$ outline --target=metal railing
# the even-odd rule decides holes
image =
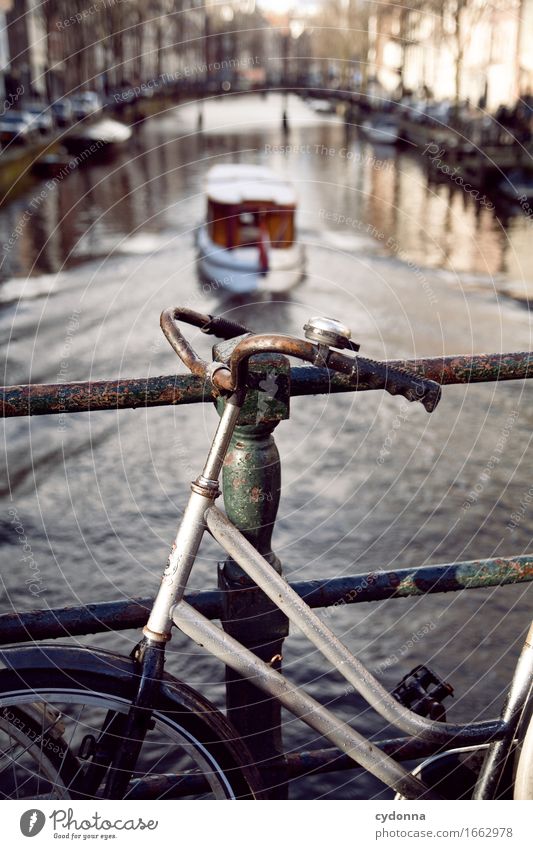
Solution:
[[[270,548],[279,497],[279,457],[272,434],[280,420],[289,418],[289,397],[323,393],[362,391],[381,388],[374,380],[370,383],[314,367],[290,367],[287,358],[276,354],[263,354],[251,359],[249,399],[243,408],[235,434],[241,449],[231,452],[239,466],[238,476],[230,464],[224,467],[223,486],[226,511],[231,520],[279,572],[282,566]],[[533,581],[533,555],[378,571],[325,580],[311,580],[292,583],[294,590],[314,608],[506,585]],[[194,376],[168,375],[159,377],[54,384],[5,386],[0,393],[0,414],[4,417],[74,413],[211,402],[216,400],[205,382]],[[256,759],[280,783],[305,773],[354,768],[353,762],[332,748],[284,756],[281,744],[280,707],[260,694],[251,684],[227,670],[226,693],[228,713],[239,732],[245,736]],[[208,618],[221,620],[224,627],[259,655],[279,653],[288,630],[285,617],[256,586],[252,585],[234,561],[228,560],[219,566],[218,589],[188,594],[185,599]],[[140,628],[146,623],[152,598],[135,598],[68,607],[0,614],[0,645]],[[525,352],[388,361],[390,365],[406,367],[445,386],[533,378],[533,353]],[[377,742],[386,751],[403,760],[432,753],[431,746],[402,738]],[[261,382],[276,373],[277,389],[274,398],[261,396]],[[273,499],[250,499],[253,486],[277,494]],[[263,710],[256,710],[259,697]]]

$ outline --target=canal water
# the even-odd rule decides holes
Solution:
[[[0,210],[2,243],[0,331],[5,363],[4,384],[169,374],[182,369],[157,327],[160,310],[175,303],[226,314],[258,329],[299,333],[309,315],[334,315],[350,325],[364,355],[383,358],[532,349],[530,316],[525,301],[533,283],[531,223],[521,210],[492,210],[445,184],[429,186],[417,152],[401,153],[364,144],[334,116],[319,116],[298,99],[289,101],[290,131],[282,133],[280,97],[221,98],[204,105],[203,133],[197,133],[197,106],[175,108],[139,127],[130,148],[112,162],[87,164],[49,190],[44,183]],[[283,470],[281,502],[273,545],[290,580],[328,578],[360,572],[529,552],[533,517],[530,446],[533,424],[532,386],[522,381],[445,389],[435,414],[381,392],[293,399],[290,418],[275,431]],[[2,610],[74,604],[154,593],[193,475],[197,473],[218,417],[210,406],[185,407],[7,420],[4,424],[1,530],[3,568]],[[375,604],[339,605],[326,617],[341,637],[391,689],[415,665],[424,662],[456,688],[448,715],[456,721],[490,716],[499,710],[532,610],[527,585]],[[196,280],[194,230],[204,211],[202,184],[207,167],[217,162],[263,162],[293,180],[300,199],[298,225],[308,260],[305,280],[281,298],[234,302]],[[383,735],[383,726],[295,630],[285,643],[284,662],[287,675],[366,734]],[[176,638],[168,667],[219,704],[223,697],[222,670],[199,650]],[[365,798],[391,795],[376,782],[343,772],[295,782],[291,791],[296,798]],[[208,539],[190,581],[193,589],[215,586],[218,550]],[[316,747],[324,742],[286,715],[283,729],[288,750]],[[135,633],[81,639],[127,652],[134,646]],[[23,560],[14,522],[22,526],[34,561]],[[193,330],[194,343],[206,354],[208,341]]]

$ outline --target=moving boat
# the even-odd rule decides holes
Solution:
[[[296,242],[295,227],[296,197],[292,185],[274,172],[263,166],[240,164],[219,164],[208,171],[206,183],[207,207],[206,221],[197,231],[198,269],[203,279],[238,295],[260,292],[281,292],[296,284],[302,277],[304,269],[304,248]]]

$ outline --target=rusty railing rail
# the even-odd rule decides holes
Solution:
[[[208,402],[214,400],[211,391],[201,378],[188,375],[168,375],[146,378],[133,378],[52,384],[32,384],[5,386],[0,389],[0,417],[10,417],[74,413],[100,410],[129,409]],[[473,355],[463,355],[388,361],[390,365],[409,368],[421,376],[449,385],[528,379],[533,377],[533,352],[516,352]],[[291,387],[290,395],[295,397],[313,394],[375,390],[380,387],[337,374],[333,375],[325,369],[302,366],[290,369]]]

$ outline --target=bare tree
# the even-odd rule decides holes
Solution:
[[[369,16],[372,3],[357,0],[330,0],[317,12],[312,21],[312,36],[313,52],[317,60],[321,61],[324,78],[328,73],[333,62],[338,65],[340,85],[350,86],[355,68],[359,67],[362,77],[362,87],[364,91],[368,74],[369,26]]]
[[[476,30],[483,21],[489,20],[495,12],[518,12],[519,4],[516,0],[468,0],[443,0],[439,3],[429,2],[428,6],[437,18],[442,39],[450,45],[454,59],[454,79],[455,101],[456,105],[462,100],[462,85],[465,56],[471,44]]]

